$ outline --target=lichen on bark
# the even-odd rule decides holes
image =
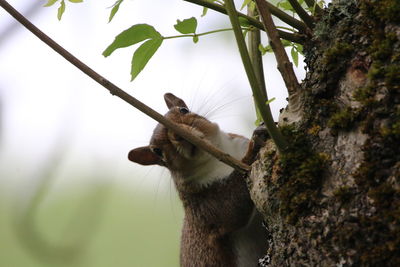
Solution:
[[[287,154],[278,154],[270,140],[259,154],[259,159],[254,163],[249,185],[252,197],[257,207],[263,214],[272,239],[269,251],[272,266],[400,266],[400,18],[400,0],[375,0],[344,1],[336,0],[328,7],[317,23],[313,37],[305,46],[305,59],[308,70],[306,77],[302,84],[301,100],[302,112],[301,120],[290,120],[298,117],[289,110],[282,113],[280,124],[288,125],[283,130],[293,143]]]

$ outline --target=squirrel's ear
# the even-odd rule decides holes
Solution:
[[[168,108],[171,109],[173,107],[183,107],[188,108],[187,106],[183,100],[177,97],[171,93],[168,93],[164,94],[164,99]]]
[[[128,159],[133,162],[135,162],[142,165],[160,165],[161,161],[159,157],[154,153],[152,151],[149,146],[145,146],[143,147],[139,147],[132,150],[128,153]]]

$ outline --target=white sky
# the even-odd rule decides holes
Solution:
[[[11,35],[0,36],[0,93],[2,124],[2,133],[0,141],[0,180],[10,185],[12,178],[17,187],[21,187],[27,179],[34,179],[35,175],[51,158],[55,147],[64,141],[66,147],[64,160],[59,177],[60,184],[73,180],[78,172],[86,173],[90,182],[103,176],[122,182],[138,182],[142,188],[169,187],[170,181],[160,180],[160,171],[156,168],[137,166],[126,159],[129,149],[147,144],[156,122],[110,94],[106,90],[76,69],[21,26],[17,26]],[[125,0],[113,21],[108,24],[109,8],[115,0],[99,1],[86,1],[80,4],[67,3],[66,11],[60,23],[56,17],[58,5],[48,8],[41,8],[30,20],[51,37],[84,62],[135,97],[163,114],[167,111],[163,99],[164,92],[171,92],[183,98],[192,109],[206,112],[222,106],[210,119],[219,123],[224,130],[250,136],[253,128],[255,119],[250,88],[231,32],[201,37],[197,44],[186,38],[166,40],[134,82],[130,82],[130,62],[133,51],[132,47],[118,50],[106,59],[101,54],[118,33],[137,23],[147,23],[152,25],[164,36],[177,35],[173,27],[177,19],[184,19],[193,16],[198,17],[198,32],[230,27],[228,18],[210,10],[206,17],[200,18],[202,9],[192,4],[177,0],[163,0],[141,1]],[[286,93],[272,54],[265,58],[268,95],[278,99],[271,104],[275,119],[278,115],[278,110],[286,105]],[[0,35],[15,22],[4,10],[0,9]],[[23,14],[30,1],[9,1]],[[296,71],[300,77],[305,74],[301,65]]]

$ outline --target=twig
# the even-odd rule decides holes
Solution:
[[[286,86],[288,90],[289,96],[294,93],[299,91],[300,87],[294,72],[292,64],[289,59],[277,33],[277,30],[272,19],[271,14],[264,0],[255,0],[257,7],[262,19],[263,23],[265,26],[268,37],[270,41],[271,46],[273,50],[278,64],[278,68],[282,76]]]
[[[306,24],[309,29],[312,29],[314,26],[314,21],[312,17],[304,10],[298,2],[297,0],[288,0],[291,5],[296,12],[302,20]]]
[[[302,22],[296,19],[269,3],[267,4],[273,14],[284,22],[293,27],[297,29],[301,32],[306,32],[307,26]],[[227,10],[223,6],[210,2],[203,0],[184,0],[184,1],[196,4],[201,6],[206,7],[223,14],[227,14]],[[281,38],[294,42],[298,43],[302,43],[302,39],[298,35],[282,31],[279,30],[279,34]],[[259,21],[252,17],[246,15],[242,13],[238,12],[238,15],[248,20],[251,25],[265,31],[264,25]]]
[[[269,106],[265,104],[265,101],[261,92],[259,83],[251,62],[243,35],[238,18],[238,16],[233,0],[225,0],[226,9],[232,25],[239,50],[244,67],[252,90],[254,98],[256,102],[257,106],[264,121],[268,132],[271,138],[274,142],[280,152],[285,151],[288,146],[287,142],[275,124]]]
[[[19,22],[40,39],[68,61],[94,80],[107,89],[108,89],[111,94],[120,98],[130,104],[134,107],[160,123],[194,145],[202,149],[228,165],[242,172],[246,172],[250,170],[249,166],[238,160],[226,153],[213,146],[209,142],[191,134],[190,132],[171,121],[130,95],[100,75],[78,59],[53,40],[41,31],[4,0],[0,0],[0,6],[2,7]]]
[[[309,8],[314,9],[314,13],[320,15],[323,11],[318,4],[316,4],[314,0],[305,0],[306,3]]]
[[[255,74],[258,80],[262,96],[263,96],[264,101],[267,101],[268,99],[265,81],[263,68],[262,55],[259,49],[259,46],[261,42],[261,39],[260,30],[256,29],[258,30],[249,31],[248,34],[248,48],[249,54]],[[252,17],[257,17],[258,13],[256,9],[252,10],[253,9],[248,9],[248,15]]]

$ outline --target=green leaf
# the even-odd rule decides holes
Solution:
[[[75,3],[80,3],[84,1],[82,0],[67,0],[70,2]]]
[[[291,50],[291,55],[294,63],[297,68],[298,66],[298,53],[293,46]]]
[[[117,49],[127,47],[132,45],[143,41],[147,39],[161,39],[162,37],[160,33],[155,30],[153,26],[146,24],[136,24],[116,36],[114,41],[109,45],[103,53],[103,56],[107,57],[113,53]]]
[[[208,8],[204,7],[203,8],[203,9],[201,17],[203,17],[207,14],[208,10]]]
[[[249,4],[252,0],[244,0],[242,5],[240,9],[241,10]]]
[[[293,8],[289,2],[287,1],[283,2],[278,3],[278,5],[276,5],[284,10],[288,11],[295,12]]]
[[[118,11],[120,6],[123,1],[124,0],[117,0],[113,6],[113,7],[110,13],[109,20],[108,22],[111,22],[113,18]]]
[[[145,42],[134,52],[132,60],[131,71],[131,81],[133,81],[146,65],[150,59],[154,54],[160,46],[162,44],[163,40],[160,36],[159,38],[152,39]]]
[[[65,11],[65,4],[64,0],[62,0],[59,9],[58,7],[58,11],[57,16],[58,20],[61,20],[62,16]]]
[[[197,24],[197,20],[195,17],[191,17],[191,18],[183,20],[184,21],[177,20],[177,24],[174,25],[174,28],[179,32],[183,34],[187,34],[194,33],[196,32]]]
[[[265,55],[265,54],[273,51],[271,45],[268,45],[264,47],[262,44],[259,44],[259,48],[258,46],[259,51],[263,54],[261,55]]]
[[[198,42],[199,38],[196,34],[194,37],[193,35],[193,42],[196,43]]]
[[[48,0],[48,1],[44,6],[44,7],[48,7],[53,5],[59,0]]]
[[[292,46],[292,42],[291,42],[287,40],[282,40],[282,45],[285,47]]]

